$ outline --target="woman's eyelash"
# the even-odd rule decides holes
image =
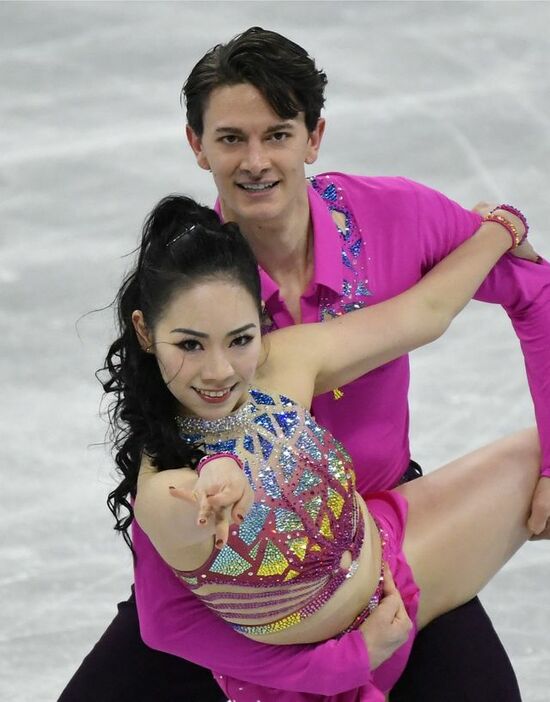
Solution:
[[[179,348],[190,352],[200,350],[203,348],[200,342],[195,339],[186,339],[176,344]],[[244,334],[236,337],[231,341],[230,346],[244,346],[251,342],[254,337],[248,334]]]
[[[178,343],[177,346],[187,351],[194,351],[200,348],[202,348],[200,342],[194,339],[187,339]]]
[[[253,336],[249,335],[241,335],[233,339],[232,344],[233,345],[239,346],[243,346],[249,343],[253,338]]]

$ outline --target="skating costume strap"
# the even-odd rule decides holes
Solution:
[[[329,432],[318,426],[308,411],[287,397],[250,389],[249,400],[230,416],[219,420],[205,420],[194,417],[177,418],[182,439],[190,443],[201,443],[209,456],[227,451],[238,457],[255,495],[254,505],[240,525],[231,528],[227,544],[220,550],[214,549],[208,560],[198,569],[191,571],[176,571],[177,575],[208,606],[240,632],[251,634],[264,634],[288,628],[314,613],[327,602],[339,586],[354,574],[364,535],[364,524],[354,497],[355,478],[349,455]],[[350,552],[352,560],[349,569],[340,568],[340,559],[345,552]]]

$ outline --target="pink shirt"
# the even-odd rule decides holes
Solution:
[[[406,179],[361,177],[331,172],[314,178],[308,192],[314,236],[314,276],[301,301],[302,322],[311,322],[390,298],[413,285],[422,275],[476,230],[481,218],[435,191]],[[253,642],[241,636],[213,614],[180,584],[134,521],[133,533],[134,545],[138,557],[135,572],[136,595],[142,636],[146,644],[189,660],[233,678],[288,691],[330,695],[372,684],[367,654],[360,631],[356,631],[332,641],[306,646],[270,646]],[[408,407],[409,363],[404,356],[343,387],[340,400],[330,393],[314,399],[313,411],[319,423],[330,429],[344,444],[353,456],[359,492],[389,488],[396,484],[407,467],[410,456],[408,438],[409,416]],[[522,347],[542,445],[542,474],[550,475],[550,266],[545,262],[539,265],[504,255],[480,288],[475,299],[501,304],[509,315]],[[262,270],[262,293],[275,327],[288,326],[293,322],[273,280]],[[346,226],[340,233],[331,216],[332,209],[344,214]]]

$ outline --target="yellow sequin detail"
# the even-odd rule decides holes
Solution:
[[[349,478],[343,461],[339,455],[335,451],[331,450],[328,455],[328,469],[331,475],[338,480],[339,483],[349,492],[349,487],[348,482]]]
[[[262,562],[256,573],[261,576],[266,575],[283,574],[290,564],[281,551],[269,540],[267,544]]]
[[[328,492],[327,504],[329,508],[337,519],[340,517],[344,504],[344,498],[335,491],[329,487]]]
[[[333,390],[333,396],[335,400],[337,400],[341,399],[344,395],[343,391],[339,388],[337,388]]]
[[[303,619],[300,613],[294,613],[272,623],[246,626],[246,632],[253,634],[267,634],[286,629],[298,623]],[[236,628],[238,631],[238,625]]]
[[[218,555],[210,566],[210,571],[213,573],[218,573],[233,576],[238,576],[250,568],[251,563],[244,559],[235,551],[227,545],[218,553]]]
[[[322,519],[320,530],[321,534],[327,538],[332,540],[334,537],[330,525],[330,521],[327,515],[325,514]]]
[[[310,551],[313,551],[318,552],[322,550],[320,545],[316,544],[314,544],[310,549]]]
[[[308,537],[303,537],[294,539],[289,542],[289,549],[302,561],[306,555],[307,547],[309,541]]]
[[[284,581],[287,581],[295,578],[295,577],[299,575],[299,572],[291,569],[286,576],[285,575]]]

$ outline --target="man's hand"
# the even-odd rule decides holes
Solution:
[[[528,528],[534,533],[530,540],[535,540],[550,539],[550,477],[543,477],[540,478],[535,490],[531,507],[531,513],[528,522]]]
[[[391,571],[387,563],[384,563],[384,596],[379,605],[359,627],[363,635],[368,652],[372,671],[383,663],[401,646],[406,642],[413,625],[406,611],[400,594],[395,585]]]
[[[520,246],[508,252],[513,256],[537,263],[540,261],[540,257],[527,238]],[[472,211],[476,212],[483,217],[489,214],[492,210],[496,208],[497,204],[488,203],[484,201],[479,201],[472,209]]]
[[[198,508],[197,524],[202,527],[214,526],[216,547],[221,549],[227,541],[230,524],[235,523],[240,524],[251,507],[254,501],[254,494],[245,475],[234,459],[226,457],[221,457],[210,461],[203,467],[192,491],[182,488],[170,487],[170,493],[173,497],[197,504]]]

